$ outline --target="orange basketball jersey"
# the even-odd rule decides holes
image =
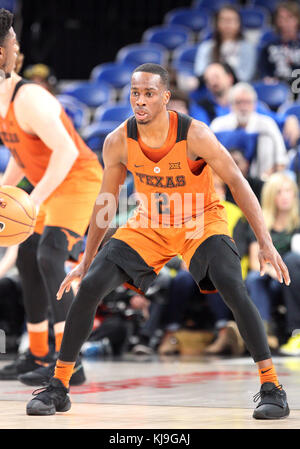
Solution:
[[[22,130],[17,121],[14,111],[14,100],[18,89],[27,82],[21,79],[16,85],[6,117],[4,119],[0,117],[0,137],[5,145],[10,151],[17,163],[23,170],[24,174],[31,183],[35,185],[40,181],[44,174],[48,165],[52,152],[39,137],[27,133]],[[74,142],[79,152],[79,155],[74,164],[65,181],[76,172],[87,166],[89,161],[97,161],[97,157],[87,146],[76,131],[70,119],[62,108],[60,117],[64,126]]]
[[[138,135],[137,125],[134,117],[130,118],[126,124],[128,151],[128,162],[127,167],[133,175],[140,202],[136,212],[135,218],[139,217],[145,226],[156,227],[183,227],[191,220],[195,220],[209,212],[210,218],[214,216],[216,221],[226,221],[226,213],[217,196],[214,187],[211,169],[203,159],[196,161],[189,160],[187,156],[187,134],[192,119],[184,114],[169,111],[169,130],[167,138],[163,146],[159,149],[147,148]]]

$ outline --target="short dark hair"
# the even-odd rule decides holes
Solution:
[[[13,21],[13,14],[9,11],[1,7],[0,12],[0,46],[3,46],[5,39],[7,36],[8,32],[12,25]]]
[[[134,73],[139,72],[143,72],[155,74],[159,75],[163,84],[165,85],[168,90],[169,88],[169,74],[167,70],[162,66],[158,64],[152,63],[146,63],[137,67],[133,72]]]

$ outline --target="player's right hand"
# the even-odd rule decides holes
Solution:
[[[81,263],[71,270],[70,272],[65,278],[61,284],[56,296],[59,301],[63,295],[65,291],[69,292],[74,281],[77,281],[78,286],[85,275],[87,271],[87,268],[83,265],[82,261]]]

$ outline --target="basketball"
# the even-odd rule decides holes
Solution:
[[[25,241],[33,231],[36,221],[36,210],[35,206],[27,192],[26,192],[20,188],[12,186],[2,186],[0,189],[0,246],[5,247],[16,245]]]

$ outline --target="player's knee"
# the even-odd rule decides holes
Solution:
[[[104,296],[103,292],[99,288],[95,289],[94,283],[90,276],[86,276],[86,277],[82,279],[78,293],[76,296],[75,301],[79,302],[82,301],[86,305],[84,306],[93,307],[96,303],[97,305]]]
[[[26,241],[19,245],[18,254],[16,264],[18,269],[22,269],[23,265],[24,266],[32,265],[32,259],[37,257],[37,252],[38,244],[40,236],[37,234],[33,234],[33,235],[29,237]]]
[[[54,270],[60,270],[64,265],[65,259],[64,254],[54,248],[42,244],[38,246],[37,253],[37,259],[40,270],[45,273],[50,273]]]

